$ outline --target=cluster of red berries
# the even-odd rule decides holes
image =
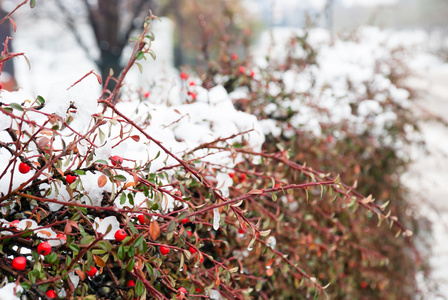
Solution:
[[[27,259],[21,256],[13,259],[11,267],[18,271],[22,271],[26,269]],[[50,254],[52,249],[51,245],[47,242],[41,242],[37,248],[37,252],[41,255],[46,256]],[[120,229],[115,232],[114,237],[116,241],[121,242],[127,237],[126,230]],[[120,156],[116,155],[109,158],[113,166],[119,166],[123,164],[123,160]],[[20,173],[26,174],[32,169],[27,163],[21,162],[18,169]],[[95,276],[98,271],[97,267],[92,266],[84,272],[90,277]],[[138,214],[138,221],[143,224],[149,224],[150,218],[143,214]],[[67,174],[65,178],[67,183],[71,184],[77,180],[77,176],[69,174]],[[160,252],[165,257],[170,251],[170,247],[166,246],[159,246]],[[53,290],[48,290],[45,295],[49,298],[57,298],[57,293]],[[198,253],[197,249],[190,245],[189,250],[193,255]],[[134,287],[136,283],[132,280],[129,280],[126,284],[127,287]],[[66,241],[67,239],[66,235],[59,233],[56,237]],[[187,294],[187,290],[183,287],[180,287],[178,291],[183,294]],[[242,183],[246,178],[246,174],[240,174],[239,179]],[[16,226],[19,222],[19,220],[15,220],[10,223],[11,227]],[[181,73],[181,78],[185,80],[189,77],[185,73]],[[189,222],[188,217],[180,221],[184,224]],[[186,232],[188,236],[192,236],[192,232],[188,230]],[[203,263],[204,259],[202,255],[200,255],[200,262]],[[195,86],[195,82],[191,81],[188,85]],[[189,94],[194,99],[196,99],[196,94]],[[181,196],[180,192],[178,191],[177,195]]]
[[[18,167],[19,172],[23,174],[26,174],[30,172],[31,168],[31,166],[23,162],[21,162]],[[67,175],[66,176],[66,180],[68,184],[72,184],[77,178],[78,177],[70,174],[69,174]]]
[[[235,183],[242,183],[246,181],[247,177],[248,176],[244,173],[239,174],[239,176],[236,176],[236,174],[232,172],[230,172],[229,175],[230,179],[231,177]]]
[[[241,66],[238,67],[238,72],[241,74],[245,75],[247,74],[246,71],[247,71],[246,68],[247,67]],[[232,53],[231,55],[231,59],[234,61],[237,61],[238,59],[238,55],[236,53]],[[255,74],[255,72],[254,71],[250,71],[250,77],[253,78]]]
[[[197,93],[193,91],[188,90],[187,93],[187,94],[192,100],[196,100],[197,97]],[[182,81],[186,81],[189,77],[188,73],[182,72],[180,73],[180,77]],[[188,82],[189,86],[194,87],[196,85],[195,81],[192,80]]]

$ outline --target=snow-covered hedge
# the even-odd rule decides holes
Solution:
[[[256,115],[266,135],[266,141],[263,148],[266,152],[288,149],[290,160],[315,167],[324,172],[340,174],[342,181],[350,183],[365,195],[372,194],[378,203],[389,203],[390,214],[395,214],[413,230],[418,231],[418,218],[401,182],[401,174],[405,171],[410,159],[407,145],[420,142],[417,120],[412,111],[412,90],[404,84],[413,66],[429,61],[423,51],[426,35],[420,31],[406,32],[383,31],[372,27],[363,27],[349,36],[331,38],[326,30],[315,28],[305,30],[274,28],[262,35],[259,44],[253,47],[252,58],[234,61],[230,72],[225,73],[217,71],[212,61],[208,68],[219,75],[212,76],[213,81],[225,86],[238,109]],[[335,285],[329,288],[331,295],[358,298],[367,293],[380,298],[396,297],[403,298],[410,297],[415,291],[415,273],[424,265],[419,263],[420,255],[413,245],[395,238],[393,233],[379,230],[377,235],[355,230],[348,235],[347,239],[360,241],[364,248],[342,243],[340,261],[353,261],[348,268],[330,260],[322,261],[319,256],[307,257],[307,265],[313,274],[325,274]],[[357,210],[353,203],[344,204],[340,207],[322,207],[326,215],[316,216],[316,209],[305,205],[306,200],[296,196],[295,198],[282,198],[291,210],[299,210],[299,214],[286,219],[291,222],[306,215],[311,219],[302,220],[301,227],[311,237],[308,246],[315,247],[313,241],[327,240],[322,244],[328,244],[326,233],[316,229],[314,224],[326,224],[330,215],[351,228],[364,224],[373,224],[372,215],[346,215],[346,208]],[[294,280],[285,276],[286,285],[274,285],[283,292],[282,296],[294,294]],[[364,259],[369,256],[378,263],[376,271],[364,270]],[[279,244],[295,244],[286,233]],[[339,269],[328,275],[328,269]],[[204,75],[200,78],[211,78],[210,74]],[[222,70],[227,70],[228,65],[223,65]],[[203,85],[212,85],[209,80]]]

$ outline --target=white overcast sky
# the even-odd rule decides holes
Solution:
[[[341,2],[343,6],[349,7],[357,5],[366,6],[388,5],[390,5],[397,4],[398,0],[342,0]]]

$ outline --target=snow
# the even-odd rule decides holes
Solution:
[[[23,291],[23,288],[19,285],[17,285],[13,282],[5,284],[3,287],[0,288],[0,300],[17,300],[21,299],[17,296],[17,293]]]
[[[420,149],[412,149],[415,160],[403,178],[413,197],[415,204],[419,209],[419,213],[431,221],[432,236],[425,236],[421,235],[420,239],[423,247],[430,259],[429,261],[432,271],[428,278],[428,274],[419,274],[418,280],[419,286],[428,293],[427,299],[445,299],[448,294],[448,272],[446,267],[448,260],[448,225],[447,221],[448,215],[448,206],[446,201],[448,173],[446,168],[442,167],[448,163],[448,142],[443,137],[448,134],[446,126],[442,123],[434,121],[434,117],[440,117],[443,121],[447,121],[445,113],[448,108],[448,90],[446,84],[446,79],[448,75],[448,64],[433,58],[429,60],[424,59],[431,64],[426,65],[420,64],[416,71],[415,76],[411,77],[408,83],[418,91],[420,99],[415,108],[416,113],[423,117],[431,117],[425,121],[419,121],[425,138],[427,152]],[[438,290],[435,292],[430,290],[431,286],[427,286],[427,279],[433,279],[438,286]],[[432,246],[427,248],[426,244]]]
[[[432,61],[423,54],[421,45],[427,40],[427,36],[421,31],[396,32],[372,27],[360,27],[351,37],[332,40],[325,29],[314,28],[308,31],[307,43],[319,50],[315,58],[316,63],[301,66],[289,65],[284,72],[272,72],[273,79],[266,79],[266,93],[275,97],[282,90],[276,81],[282,80],[284,93],[291,96],[281,101],[264,104],[263,112],[270,118],[282,120],[292,112],[290,123],[293,127],[317,136],[322,135],[322,128],[342,123],[347,125],[348,130],[356,134],[369,134],[378,146],[387,145],[400,151],[400,143],[386,137],[388,133],[387,129],[396,119],[395,106],[406,108],[410,107],[409,92],[391,82],[389,77],[406,73],[397,67],[396,61],[416,61],[427,62]],[[258,68],[263,69],[269,64],[281,69],[286,66],[288,54],[295,59],[306,59],[307,53],[296,43],[306,34],[303,30],[282,27],[274,28],[262,34],[259,43],[252,49]],[[294,136],[292,129],[285,127],[285,122],[281,121],[274,126],[270,120],[263,127],[265,134],[279,135],[277,128],[281,128],[282,134],[288,138]],[[336,138],[345,136],[337,131],[331,134]],[[376,95],[370,100],[370,94]],[[269,55],[269,62],[265,59]],[[413,136],[411,131],[408,136]]]
[[[214,230],[218,230],[219,229],[220,215],[219,208],[214,208],[213,211],[213,228]]]
[[[210,299],[215,300],[222,300],[222,297],[219,291],[214,289],[210,290]]]
[[[118,221],[115,216],[109,216],[101,220],[97,217],[95,219],[94,224],[94,228],[96,228],[97,233],[102,234],[106,234],[103,239],[113,240],[115,239],[114,234],[115,236],[116,231],[120,229],[120,225]]]

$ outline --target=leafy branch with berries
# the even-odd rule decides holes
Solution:
[[[77,81],[61,87],[60,92],[47,98],[37,94],[32,102],[16,92],[1,91],[0,120],[0,279],[14,287],[14,293],[29,299],[43,298],[90,299],[270,299],[283,296],[282,282],[289,284],[300,294],[320,296],[334,295],[333,285],[351,262],[349,251],[356,249],[355,264],[366,264],[365,269],[374,269],[387,262],[387,255],[365,246],[366,240],[358,238],[357,230],[374,235],[376,223],[383,228],[385,223],[408,242],[412,233],[388,208],[388,202],[377,203],[372,195],[366,196],[356,191],[356,187],[343,182],[340,177],[299,162],[295,153],[265,134],[258,118],[249,112],[238,111],[224,86],[218,84],[208,90],[198,85],[199,80],[182,71],[178,79],[178,91],[183,103],[169,104],[152,103],[149,91],[136,98],[120,91],[126,84],[126,74],[134,66],[141,69],[138,61],[154,55],[151,45],[155,38],[149,27],[158,18],[151,14],[145,20],[142,33],[130,41],[135,43],[129,62],[118,78],[107,78],[117,82],[113,91],[104,88],[99,94],[88,87],[101,83],[100,76],[91,71]],[[256,76],[240,65],[235,73],[246,81]],[[317,264],[324,266],[328,272],[315,273]]]

